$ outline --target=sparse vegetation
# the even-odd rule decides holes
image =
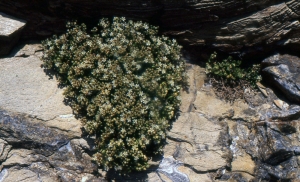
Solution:
[[[217,61],[217,54],[214,52],[210,57],[206,65],[206,73],[208,74],[209,80],[212,84],[216,92],[219,97],[231,102],[239,98],[243,98],[244,89],[248,87],[252,89],[256,88],[256,83],[261,80],[260,71],[260,65],[255,63],[252,67],[245,69],[241,67],[242,62],[239,60],[235,60],[230,57],[221,61]]]

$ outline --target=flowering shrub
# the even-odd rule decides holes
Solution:
[[[96,134],[96,144],[98,151],[94,156],[95,160],[106,169],[113,168],[120,171],[143,170],[147,168],[150,155],[161,152],[166,134],[170,121],[174,119],[180,105],[180,90],[186,81],[185,70],[185,64],[180,53],[181,48],[176,41],[163,36],[157,36],[158,28],[142,22],[127,21],[123,18],[114,18],[112,24],[106,19],[100,20],[99,24],[88,33],[85,24],[78,25],[75,21],[67,24],[67,32],[59,37],[55,36],[42,42],[44,48],[43,67],[54,70],[59,81],[65,88],[64,94],[74,112],[85,124],[87,131],[91,134]]]

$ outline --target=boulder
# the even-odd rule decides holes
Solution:
[[[13,47],[18,41],[20,37],[22,30],[25,26],[26,25],[26,21],[25,20],[17,19],[4,13],[1,13],[0,11],[0,56],[2,56],[9,53],[10,51]]]
[[[284,96],[290,100],[292,102],[300,104],[300,58],[296,56],[293,56],[285,54],[284,55],[278,54],[273,55],[267,58],[262,61],[262,66],[265,67],[262,71],[270,84],[278,89],[283,92]]]

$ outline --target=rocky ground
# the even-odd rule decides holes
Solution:
[[[172,128],[167,135],[167,143],[164,149],[164,156],[151,160],[151,169],[142,173],[134,173],[124,176],[112,171],[104,172],[90,160],[94,150],[93,137],[88,137],[82,129],[81,122],[75,119],[70,108],[63,103],[62,88],[58,88],[56,78],[51,78],[42,70],[40,57],[42,54],[40,45],[35,43],[21,45],[14,50],[9,56],[0,59],[0,154],[1,165],[0,180],[5,182],[12,181],[101,181],[109,180],[122,181],[193,181],[197,182],[224,181],[270,181],[283,180],[296,181],[300,179],[300,143],[299,126],[300,106],[289,100],[282,94],[275,93],[268,85],[259,84],[260,91],[253,92],[245,89],[245,100],[238,100],[230,104],[216,97],[211,86],[205,82],[206,75],[204,68],[194,64],[188,63],[187,70],[189,77],[189,91],[182,91],[182,102],[181,111],[177,120],[173,123]],[[296,75],[287,65],[284,70],[286,74],[279,74],[274,80],[281,83],[279,78],[289,80],[290,85],[297,85],[296,80],[284,75]],[[279,66],[274,63],[283,57],[287,61],[287,56],[274,56],[263,61],[273,60],[273,67]],[[266,62],[265,72],[271,69]],[[292,61],[288,66],[293,66]]]
[[[300,181],[300,139],[299,124],[300,112],[299,17],[299,1],[295,0],[282,1],[274,0],[258,1],[254,0],[244,1],[205,1],[201,0],[163,1],[107,1],[68,1],[62,0],[40,1],[33,4],[23,0],[7,0],[0,3],[0,67],[0,182],[31,181],[146,181],[154,182],[165,181],[184,182],[188,181],[203,182],[217,181],[258,182],[281,181],[296,182]],[[65,21],[78,16],[86,20],[115,15],[128,17],[129,19],[151,21],[162,27],[162,33],[175,37],[186,46],[186,59],[195,63],[188,63],[189,88],[187,92],[182,91],[182,102],[181,111],[168,134],[163,156],[152,159],[150,169],[144,172],[121,175],[113,171],[102,171],[92,160],[92,155],[95,151],[93,136],[87,136],[80,121],[75,118],[70,107],[66,106],[63,101],[63,88],[59,88],[55,78],[50,78],[41,67],[42,50],[39,43],[20,44],[8,55],[19,39],[46,38],[53,34],[64,32]],[[263,82],[258,84],[258,90],[244,89],[244,98],[230,104],[218,98],[210,84],[205,82],[206,76],[204,68],[198,65],[202,60],[207,60],[208,54],[212,49],[238,56],[247,61],[254,59],[261,62]],[[295,55],[282,54],[288,52]]]

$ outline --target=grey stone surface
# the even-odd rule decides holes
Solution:
[[[265,75],[266,79],[270,80],[272,85],[276,87],[292,102],[300,103],[300,58],[296,56],[286,55],[276,54],[274,55],[269,57],[263,60],[262,64],[265,68],[262,70]]]
[[[161,162],[157,171],[164,174],[170,179],[173,181],[189,182],[189,179],[187,175],[177,170],[178,167],[183,165],[183,163],[176,160],[172,157],[167,157],[169,158],[163,158]]]
[[[16,18],[0,12],[0,56],[3,55],[8,54],[9,52],[17,42],[19,39],[21,32],[21,31],[24,27],[26,23],[26,21],[18,19],[16,19]]]

